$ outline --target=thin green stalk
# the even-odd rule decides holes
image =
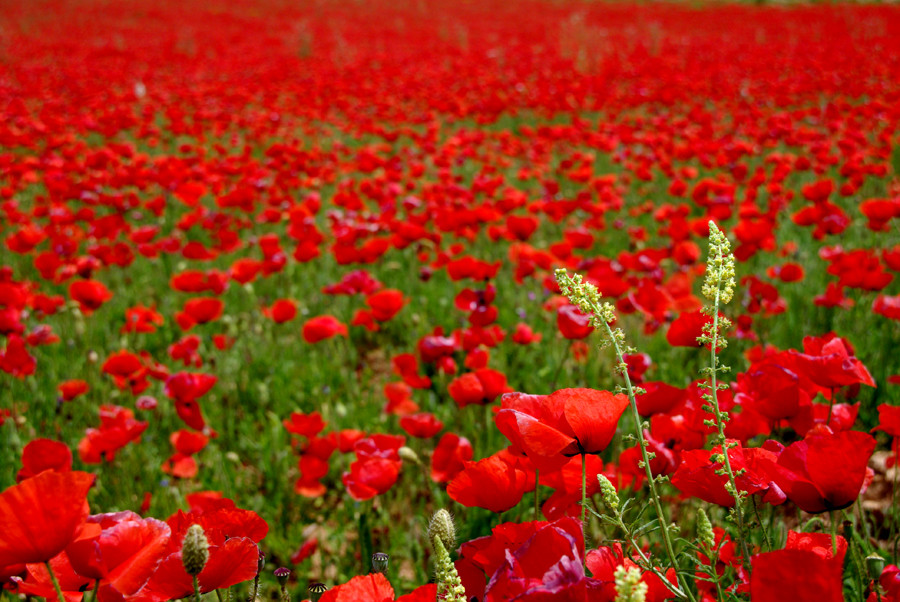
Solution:
[[[559,362],[551,379],[551,389],[555,390],[557,381],[562,369],[565,362],[569,355],[573,342],[570,338],[566,347],[563,352]]]
[[[45,566],[49,574],[50,578],[55,590],[57,596],[58,602],[66,602],[56,576],[49,562],[44,562]]]
[[[192,578],[193,582],[194,596],[194,602],[200,602],[201,598],[198,576],[194,575]]]
[[[770,540],[768,532],[766,528],[761,519],[755,496],[751,499],[756,517],[763,534],[766,546],[767,551],[772,551],[772,544]]]
[[[89,598],[89,602],[96,602],[97,598],[100,581],[98,578],[95,582]]]
[[[712,324],[709,330],[709,340],[711,347],[709,372],[710,370],[710,386],[709,401],[711,402],[718,434],[718,439],[721,444],[725,470],[728,477],[728,482],[735,500],[734,513],[738,528],[738,538],[742,552],[742,562],[746,570],[750,571],[749,558],[749,550],[744,535],[744,522],[741,504],[742,498],[736,484],[735,475],[730,462],[724,424],[724,415],[721,411],[717,397],[718,385],[717,374],[719,370],[717,352],[719,341],[719,309],[722,290],[721,282],[715,286],[714,303],[712,309]]]
[[[627,371],[623,369],[622,374],[624,378],[632,416],[635,423],[638,441],[642,456],[642,460],[650,491],[651,498],[659,521],[660,531],[670,564],[676,571],[682,592],[691,600],[695,600],[683,576],[677,572],[678,565],[674,549],[669,532],[669,524],[664,513],[654,477],[651,468],[651,459],[647,450],[647,443],[644,438],[641,417],[638,411],[634,389]],[[625,363],[623,355],[616,338],[608,322],[601,320],[605,325],[609,337],[612,343],[617,360],[621,364]]]

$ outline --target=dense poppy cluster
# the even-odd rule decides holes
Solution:
[[[191,0],[49,0],[6,6],[0,19],[0,465],[0,581],[16,594],[57,599],[54,577],[66,602],[163,602],[195,592],[181,553],[187,530],[201,524],[209,547],[198,589],[206,594],[258,578],[262,566],[293,564],[333,586],[320,600],[423,600],[438,596],[417,517],[449,503],[467,540],[451,549],[467,599],[613,601],[623,574],[634,568],[649,600],[883,600],[900,600],[895,494],[900,450],[900,237],[900,11],[891,6],[660,5],[542,0],[210,3]],[[618,368],[640,387],[633,414],[610,356],[592,346],[601,329],[558,288],[556,268],[579,272],[611,303],[632,344]],[[735,302],[719,310],[734,323],[717,349],[698,341],[715,317],[699,297],[711,220],[733,239],[739,284]],[[607,482],[635,507],[650,508],[655,480],[683,538],[674,564],[648,513],[636,533],[586,513],[611,501]],[[720,439],[700,371],[714,350],[734,369],[719,376],[718,409],[727,419]],[[401,563],[393,577],[358,569],[376,544]],[[716,526],[702,526],[704,507]]]

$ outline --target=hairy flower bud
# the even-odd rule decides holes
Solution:
[[[182,557],[182,561],[186,572],[193,577],[198,576],[207,563],[209,556],[209,545],[203,529],[199,524],[193,524],[188,529],[183,540]]]
[[[446,550],[452,550],[455,546],[455,530],[452,518],[449,512],[443,508],[434,513],[429,526],[429,538],[433,541],[438,537]]]

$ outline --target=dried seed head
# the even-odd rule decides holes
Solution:
[[[283,567],[279,567],[272,572],[282,587],[286,585],[290,574],[290,569]]]
[[[308,587],[308,591],[310,598],[310,602],[318,602],[323,595],[328,589],[326,585],[320,582],[311,582]]]
[[[209,545],[203,529],[199,524],[193,524],[188,529],[183,540],[182,553],[182,561],[186,572],[192,576],[198,576],[207,563],[209,556]]]
[[[377,552],[372,555],[371,561],[372,563],[372,568],[374,572],[380,573],[384,574],[387,570],[389,562],[389,554],[381,552]]]

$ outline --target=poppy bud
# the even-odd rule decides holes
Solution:
[[[455,530],[452,518],[449,512],[444,509],[439,509],[433,516],[429,526],[429,538],[433,541],[438,537],[446,550],[450,550],[454,548],[455,542]]]
[[[377,552],[373,554],[371,559],[372,563],[372,567],[373,571],[378,573],[385,574],[387,570],[389,562],[389,554],[381,552]]]
[[[205,566],[209,557],[208,542],[203,529],[199,524],[194,524],[189,527],[183,540],[182,561],[186,572],[193,577],[198,576]]]
[[[402,460],[411,462],[417,464],[421,463],[417,453],[414,450],[407,446],[402,446],[397,450],[399,456]]]

